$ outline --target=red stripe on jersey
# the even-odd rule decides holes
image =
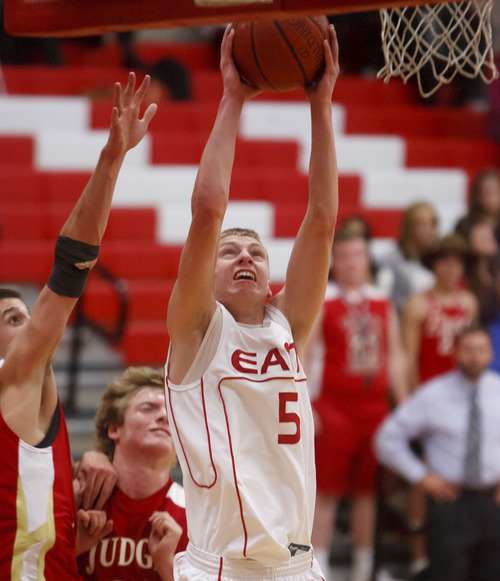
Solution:
[[[184,457],[192,480],[197,487],[211,489],[217,481],[217,471],[213,459],[212,448],[207,416],[205,399],[203,377],[201,380],[201,392],[203,405],[204,419],[206,428],[210,459],[215,476],[212,483],[205,485],[198,483],[195,479],[192,472],[190,464],[188,460],[182,440],[178,429],[171,398],[171,391],[167,378],[167,384],[171,413],[178,439],[180,443],[182,451]]]

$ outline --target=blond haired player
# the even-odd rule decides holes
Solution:
[[[338,74],[338,48],[333,26],[329,30],[329,40],[324,42],[326,69],[318,84],[305,90],[311,106],[312,138],[307,212],[295,241],[287,271],[285,287],[271,298],[268,255],[258,236],[250,230],[232,230],[221,237],[221,227],[227,206],[238,123],[244,102],[258,92],[241,82],[231,56],[234,31],[227,27],[222,43],[221,63],[224,91],[213,129],[203,154],[192,198],[192,222],[180,262],[178,277],[168,308],[168,327],[171,345],[167,366],[166,397],[170,423],[184,477],[189,544],[185,553],[178,554],[173,568],[176,580],[203,581],[240,579],[298,581],[320,581],[323,577],[314,557],[310,539],[314,509],[315,481],[312,415],[301,358],[324,297],[338,203],[337,169],[332,124],[331,97]]]

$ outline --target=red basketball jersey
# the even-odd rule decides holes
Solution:
[[[74,523],[76,519],[69,440],[62,410],[59,406],[60,422],[58,432],[52,445],[44,448],[32,447],[21,440],[11,431],[0,414],[0,439],[2,443],[2,467],[0,474],[0,579],[26,581],[71,581],[80,579],[76,568]]]
[[[440,302],[432,291],[428,291],[426,295],[428,306],[426,316],[421,327],[421,334],[419,358],[419,374],[421,383],[437,375],[451,370],[454,366],[453,350],[455,338],[458,333],[472,322],[472,314],[464,308],[460,298],[461,292],[457,293],[457,297],[453,305],[445,306]]]
[[[185,550],[187,543],[187,528],[185,510],[184,492],[181,486],[170,479],[164,487],[149,497],[142,499],[133,499],[116,487],[104,508],[108,517],[113,520],[113,531],[88,552],[78,557],[78,568],[84,579],[90,581],[159,581],[160,577],[154,569],[152,558],[148,549],[148,541],[151,529],[149,518],[156,511],[167,511],[181,525],[183,532],[177,548],[177,552]]]
[[[387,360],[389,320],[389,302],[385,295],[371,285],[365,285],[361,290],[361,301],[355,302],[347,301],[343,293],[337,285],[329,285],[323,308],[322,337],[324,354],[320,398],[342,407],[347,407],[355,415],[375,415],[387,412],[388,364]]]

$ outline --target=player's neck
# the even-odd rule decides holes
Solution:
[[[117,484],[120,490],[132,498],[139,499],[149,497],[165,485],[170,477],[170,465],[163,459],[160,461],[155,461],[147,458],[139,464],[136,459],[132,462],[116,454],[112,464],[117,471],[118,477]]]
[[[238,323],[253,325],[260,325],[263,323],[265,314],[265,306],[260,304],[252,304],[249,300],[247,303],[241,302],[238,304],[234,304],[224,305]]]

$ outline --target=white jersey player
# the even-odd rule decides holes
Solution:
[[[170,423],[184,477],[189,541],[188,550],[175,558],[174,574],[177,581],[208,581],[242,579],[293,581],[320,581],[323,577],[314,557],[310,541],[315,499],[315,478],[312,417],[301,357],[324,297],[338,203],[337,172],[331,113],[331,96],[338,73],[338,49],[333,26],[324,45],[326,70],[318,84],[305,90],[311,104],[312,138],[308,208],[291,255],[284,288],[271,298],[268,255],[255,231],[236,229],[220,233],[227,205],[237,128],[244,101],[258,92],[241,82],[231,57],[233,32],[229,26],[222,42],[221,59],[224,92],[213,129],[201,161],[192,199],[192,223],[180,261],[178,278],[168,307],[168,328],[171,342],[167,368],[166,396]]]

